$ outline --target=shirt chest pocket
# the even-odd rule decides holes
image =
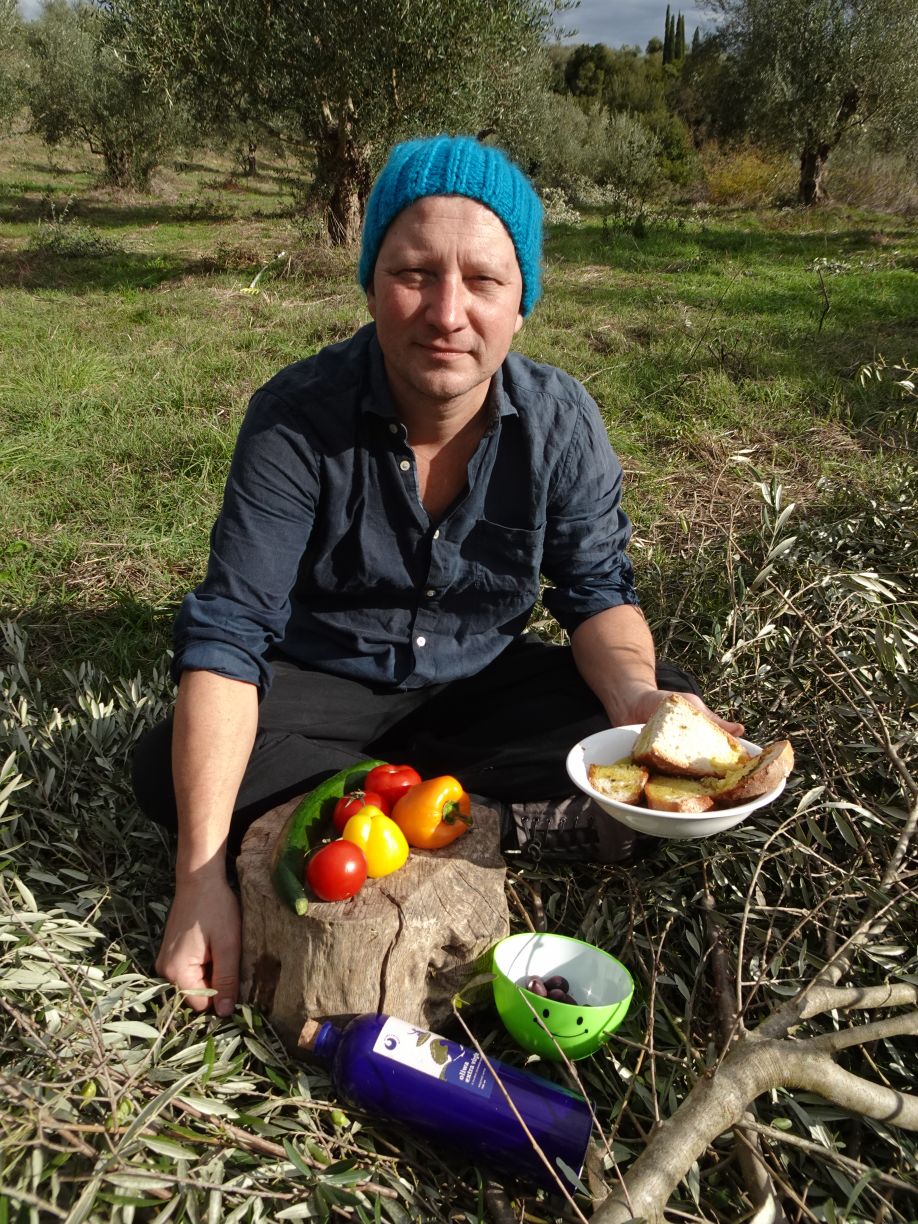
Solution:
[[[478,520],[466,538],[461,550],[462,561],[473,586],[483,591],[517,590],[521,592],[527,589],[537,591],[544,543],[545,524],[532,529],[506,526],[483,518]]]

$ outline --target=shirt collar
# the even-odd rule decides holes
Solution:
[[[364,415],[373,414],[386,420],[400,422],[391,395],[385,371],[384,360],[375,329],[375,324],[371,324],[372,332],[368,348],[369,364],[369,385],[362,399],[361,410]]]

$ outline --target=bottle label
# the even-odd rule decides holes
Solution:
[[[490,1096],[494,1085],[494,1078],[478,1052],[391,1016],[385,1022],[378,1035],[373,1048],[375,1053],[435,1078],[461,1086],[486,1098]]]

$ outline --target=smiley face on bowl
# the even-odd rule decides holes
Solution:
[[[583,1009],[555,1001],[547,1001],[521,987],[521,992],[534,1008],[532,1022],[551,1036],[562,1041],[571,1041],[589,1036],[588,1012],[592,1009]]]
[[[552,1060],[560,1060],[563,1054],[571,1060],[585,1057],[599,1049],[626,1015],[633,991],[633,980],[623,965],[601,949],[569,937],[545,933],[523,934],[500,941],[492,951],[494,999],[506,1029],[523,1048]],[[544,997],[526,988],[533,976],[545,978],[560,973],[568,982],[575,1004]]]

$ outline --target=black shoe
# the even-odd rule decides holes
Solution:
[[[638,845],[644,842],[656,844],[658,839],[640,837],[599,808],[589,797],[580,794],[566,798],[524,803],[501,803],[501,850],[507,857],[519,857],[535,863],[628,863],[647,856],[650,847]]]

